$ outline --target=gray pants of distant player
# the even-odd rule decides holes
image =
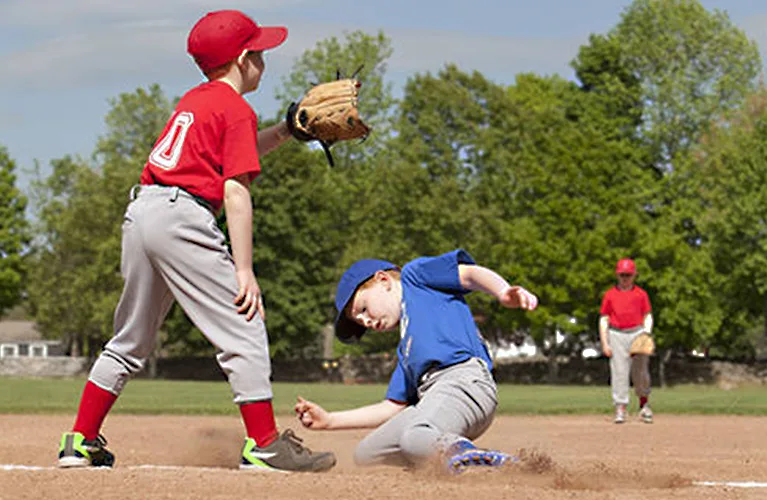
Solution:
[[[218,350],[217,360],[228,379],[234,394],[235,403],[272,399],[270,376],[271,369],[265,325],[258,315],[248,323],[237,311],[233,301],[238,292],[233,261],[222,232],[218,229],[214,215],[187,193],[175,187],[142,186],[131,191],[131,201],[124,215],[121,270],[125,281],[122,295],[114,315],[114,336],[107,344],[91,370],[89,379],[98,386],[118,396],[128,379],[143,368],[146,360],[155,347],[157,333],[175,299],[194,323]]]
[[[633,384],[635,392],[638,397],[644,397],[649,396],[651,389],[651,382],[649,368],[649,356],[645,355],[630,356],[630,347],[633,340],[645,330],[641,327],[629,330],[619,330],[611,328],[608,330],[609,344],[612,350],[610,361],[612,397],[615,405],[627,405],[629,401],[629,392],[630,380]]]
[[[393,418],[376,429],[361,441],[355,452],[355,462],[360,465],[384,464],[401,466],[419,464],[445,450],[457,440],[463,437],[474,439],[483,434],[489,427],[493,419],[497,405],[497,394],[496,385],[484,362],[477,357],[431,374],[425,377],[418,389],[420,399],[416,405],[408,407]]]

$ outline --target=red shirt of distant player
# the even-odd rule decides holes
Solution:
[[[247,101],[225,82],[213,81],[204,83],[188,91],[181,99],[151,153],[141,176],[141,184],[148,185],[155,184],[179,187],[190,193],[206,200],[218,211],[223,206],[224,180],[249,172],[251,181],[259,174],[260,167],[257,149],[257,118]]]
[[[634,328],[643,324],[644,319],[647,314],[651,312],[651,306],[648,295],[643,289],[635,285],[629,290],[621,290],[616,286],[607,291],[603,298],[600,315],[609,317],[609,323],[610,327],[623,330]]]

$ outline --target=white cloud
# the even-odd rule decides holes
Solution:
[[[280,18],[279,11],[290,12],[290,8],[307,0],[2,0],[0,4],[0,28],[6,26],[28,40],[37,38],[37,43],[12,52],[0,53],[0,62],[4,75],[0,88],[47,88],[77,85],[94,86],[128,77],[141,81],[164,81],[187,78],[197,73],[185,52],[185,41],[189,28],[202,12],[222,8],[240,8],[248,12],[262,12],[258,20],[267,24]],[[510,83],[519,72],[570,75],[569,63],[577,53],[579,46],[587,41],[587,33],[579,38],[539,38],[478,36],[456,31],[413,29],[383,30],[392,40],[394,52],[388,63],[390,72],[399,76],[428,71],[436,71],[451,61],[466,71],[476,70],[495,80]],[[293,61],[320,40],[355,30],[360,27],[301,20],[288,23],[290,34],[285,45],[267,57],[272,74],[288,72]],[[763,55],[767,49],[767,13],[741,19],[739,24],[759,45]],[[379,29],[375,27],[364,29],[372,33]]]
[[[167,68],[177,72],[181,66],[177,55],[185,50],[184,43],[187,27],[168,21],[155,21],[109,26],[81,34],[67,35],[48,40],[24,50],[0,56],[0,66],[4,67],[5,78],[0,87],[9,86],[20,88],[58,88],[74,85],[100,84],[130,75],[145,72],[154,75]]]
[[[0,67],[5,68],[0,88],[58,88],[77,85],[92,86],[127,78],[149,81],[168,81],[197,73],[184,50],[190,21],[156,18],[152,20],[95,25],[88,30],[61,35],[20,51],[0,55]],[[388,64],[390,71],[402,74],[437,70],[452,61],[466,71],[477,70],[491,78],[512,82],[515,74],[524,71],[543,73],[564,72],[578,49],[579,40],[565,39],[554,40],[501,37],[479,37],[446,31],[395,30],[386,33],[392,40],[394,52]],[[343,37],[344,32],[350,32],[358,28],[314,23],[290,23],[288,41],[266,57],[271,71],[288,72],[294,60],[321,40],[333,36]]]

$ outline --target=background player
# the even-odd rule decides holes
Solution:
[[[132,190],[131,201],[124,216],[121,269],[126,283],[114,317],[115,336],[108,342],[89,374],[72,431],[63,434],[59,456],[59,466],[111,466],[114,460],[98,430],[129,377],[140,371],[155,345],[157,332],[175,299],[205,336],[218,348],[217,361],[228,378],[247,432],[240,468],[298,471],[330,469],[336,462],[333,453],[310,453],[289,429],[278,435],[271,402],[270,365],[267,334],[263,320],[265,313],[252,262],[252,204],[249,186],[260,170],[259,155],[269,153],[292,136],[284,122],[258,133],[257,117],[242,95],[257,89],[264,69],[262,51],[279,46],[288,35],[285,27],[260,27],[239,10],[210,12],[195,24],[188,36],[188,51],[209,81],[189,90],[181,99],[149,157],[141,177],[141,186]],[[226,248],[225,237],[217,227],[215,214],[224,206],[232,253]]]
[[[653,423],[653,414],[648,402],[650,391],[649,355],[637,355],[632,358],[630,350],[633,339],[644,332],[652,334],[653,320],[650,301],[646,292],[634,283],[636,272],[635,263],[630,259],[621,259],[616,266],[618,283],[604,294],[600,313],[599,332],[603,352],[610,360],[612,397],[615,408],[614,423],[625,423],[629,398],[629,376],[633,382],[636,394],[639,398],[640,416],[645,423]]]
[[[477,289],[492,295],[505,307],[534,310],[538,299],[520,286],[511,286],[495,272],[477,265],[464,250],[457,250],[437,257],[421,257],[405,265],[401,272],[393,263],[377,260],[361,260],[352,265],[344,274],[337,288],[335,333],[341,341],[350,342],[360,338],[367,330],[384,331],[399,326],[401,338],[398,348],[398,363],[390,381],[385,401],[352,410],[329,413],[315,403],[300,398],[294,409],[303,425],[311,429],[377,428],[358,445],[355,454],[356,464],[418,465],[435,456],[444,455],[448,469],[457,472],[470,465],[500,466],[512,457],[502,452],[478,449],[470,440],[481,436],[491,424],[497,405],[496,385],[491,374],[492,363],[463,295]]]

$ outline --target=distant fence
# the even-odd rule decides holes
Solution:
[[[277,382],[333,382],[350,384],[369,383],[386,383],[396,364],[396,357],[387,354],[363,357],[345,357],[334,360],[315,359],[296,361],[273,361],[272,366],[272,379]],[[493,373],[498,383],[533,384],[593,385],[609,385],[609,365],[606,359],[583,359],[563,358],[558,361],[554,370],[546,358],[516,358],[496,365]],[[767,385],[767,362],[747,364],[699,359],[672,359],[665,364],[665,380],[670,385],[694,383],[703,384],[714,384],[724,387],[746,384],[755,385]],[[51,357],[47,358],[0,358],[0,376],[33,377],[69,377],[86,375],[92,361],[86,358]],[[205,358],[174,358],[157,360],[155,372],[157,378],[176,380],[226,380],[214,358]],[[659,379],[659,360],[654,356],[651,360],[651,373],[655,384]],[[148,369],[138,376],[144,378],[148,376]]]
[[[567,358],[559,359],[553,374],[549,361],[544,358],[520,358],[510,362],[496,363],[494,371],[496,380],[500,382],[523,384],[535,384],[552,383],[568,385],[605,385],[610,383],[609,361],[605,358],[589,359]],[[665,381],[668,385],[689,384],[714,384],[724,387],[747,384],[752,385],[767,385],[767,363],[763,362],[750,364],[689,358],[668,360],[664,368]],[[655,386],[660,379],[660,363],[658,357],[652,357],[650,364],[651,377]]]
[[[32,358],[22,357],[6,357],[0,358],[0,376],[35,377],[72,377],[81,375],[89,370],[91,362],[87,358],[57,357],[39,357]]]

